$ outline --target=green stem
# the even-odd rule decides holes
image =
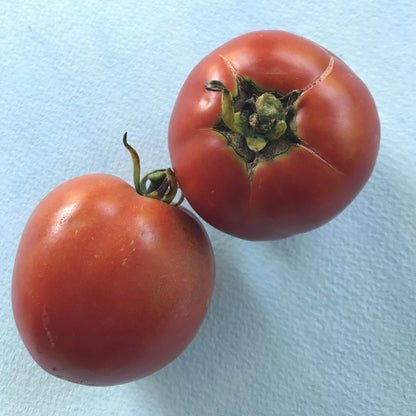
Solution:
[[[141,191],[140,171],[141,167],[140,166],[140,159],[137,152],[136,151],[127,141],[127,132],[125,132],[123,136],[123,143],[124,145],[130,153],[132,158],[133,164],[133,173],[134,185],[137,193],[143,196],[142,189]]]
[[[276,96],[269,92],[265,92],[256,99],[255,104],[255,111],[249,115],[238,111],[234,112],[233,96],[221,81],[215,80],[205,83],[205,88],[210,91],[222,93],[221,110],[221,117],[225,125],[233,132],[243,136],[249,149],[255,152],[261,151],[271,141],[279,139],[285,132],[287,128],[285,119],[287,112],[282,103]]]
[[[183,202],[184,198],[182,192],[177,203],[173,202],[179,189],[177,181],[173,171],[169,168],[156,170],[146,175],[140,180],[140,159],[136,151],[127,141],[127,133],[125,133],[123,137],[123,143],[124,145],[130,153],[133,163],[133,169],[134,185],[137,193],[142,196],[157,199],[170,205],[174,206],[178,206]]]
[[[222,112],[221,116],[226,126],[232,131],[241,135],[243,135],[243,133],[238,126],[236,122],[236,115],[234,112],[233,102],[233,98],[231,93],[225,86],[221,81],[214,80],[205,83],[205,88],[210,91],[217,92],[222,92],[222,102],[221,100],[222,108]]]

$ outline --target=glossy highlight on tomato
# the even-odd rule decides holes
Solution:
[[[205,316],[212,293],[214,281],[214,258],[209,240],[199,221],[187,210],[171,206],[159,200],[138,195],[133,187],[115,176],[103,174],[91,174],[72,179],[59,186],[45,197],[34,210],[25,227],[16,257],[12,283],[12,303],[15,320],[22,339],[33,358],[43,369],[56,376],[76,383],[99,386],[125,383],[149,375],[166,365],[179,355],[193,339]]]
[[[308,231],[325,224],[337,215],[355,198],[367,181],[373,169],[379,148],[380,124],[374,100],[366,86],[341,59],[316,43],[296,35],[281,31],[260,31],[246,34],[229,41],[205,57],[191,72],[179,93],[169,124],[169,147],[173,169],[181,189],[194,210],[207,222],[226,233],[249,240],[269,240],[283,238]]]

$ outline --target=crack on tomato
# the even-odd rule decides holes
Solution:
[[[322,162],[335,171],[339,174],[344,175],[346,174],[340,170],[334,165],[322,156],[315,150],[305,144],[299,144],[298,147],[303,149],[311,154],[317,158]]]
[[[219,57],[223,59],[227,66],[230,70],[235,80],[236,79],[238,78],[238,72],[236,68],[230,60],[226,57],[222,55],[218,55],[221,56]]]
[[[319,77],[312,82],[306,87],[303,89],[303,93],[305,93],[319,84],[325,80],[331,73],[333,69],[334,65],[334,60],[333,56],[330,56],[330,59],[327,67],[326,68]]]

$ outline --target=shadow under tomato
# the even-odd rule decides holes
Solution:
[[[273,306],[279,301],[279,287],[270,283],[275,281],[273,267],[266,268],[264,262],[265,257],[258,252],[259,248],[255,243],[235,239],[212,231],[217,265],[216,286],[207,317],[196,337],[184,353],[164,369],[146,379],[137,382],[137,387],[159,405],[166,416],[181,415],[251,415],[262,411],[265,399],[269,405],[279,410],[281,397],[279,393],[293,387],[296,392],[296,383],[302,389],[302,384],[296,381],[297,373],[305,367],[300,359],[295,365],[297,371],[293,371],[293,352],[289,334],[291,330],[284,321],[285,317],[279,317],[280,309]],[[317,390],[314,395],[321,404],[325,401]],[[294,377],[292,381],[287,380]]]
[[[264,330],[259,325],[264,312],[253,295],[243,272],[237,263],[232,259],[235,255],[233,246],[227,237],[224,237],[213,231],[213,242],[216,259],[216,284],[210,307],[206,318],[196,337],[181,356],[159,372],[136,383],[139,389],[154,397],[163,409],[165,415],[199,415],[232,414],[223,410],[217,413],[218,406],[228,400],[225,396],[232,395],[234,400],[240,400],[250,407],[246,400],[241,397],[246,388],[244,379],[254,376],[252,364],[246,360],[258,349],[259,337]]]

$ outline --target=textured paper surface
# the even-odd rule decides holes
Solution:
[[[412,416],[416,414],[416,202],[415,79],[416,7],[412,1],[336,1],[328,3],[295,0],[274,2],[198,1],[167,2],[163,1],[82,2],[76,1],[4,1],[0,5],[0,172],[1,223],[0,232],[0,320],[0,414],[6,416],[87,415],[160,416],[243,416],[260,415]],[[208,316],[197,336],[185,353],[163,370],[143,380],[118,387],[92,388],[66,383],[43,372],[28,355],[15,328],[10,305],[10,280],[18,241],[28,216],[42,197],[60,183],[72,177],[91,172],[109,172],[131,182],[131,161],[120,140],[125,130],[142,157],[143,171],[170,166],[166,140],[169,117],[178,91],[192,67],[210,51],[235,36],[258,29],[283,29],[308,37],[337,54],[366,82],[378,105],[382,126],[381,149],[373,176],[353,203],[329,224],[313,232],[277,242],[250,243],[227,236],[207,226],[217,259],[217,283]]]

